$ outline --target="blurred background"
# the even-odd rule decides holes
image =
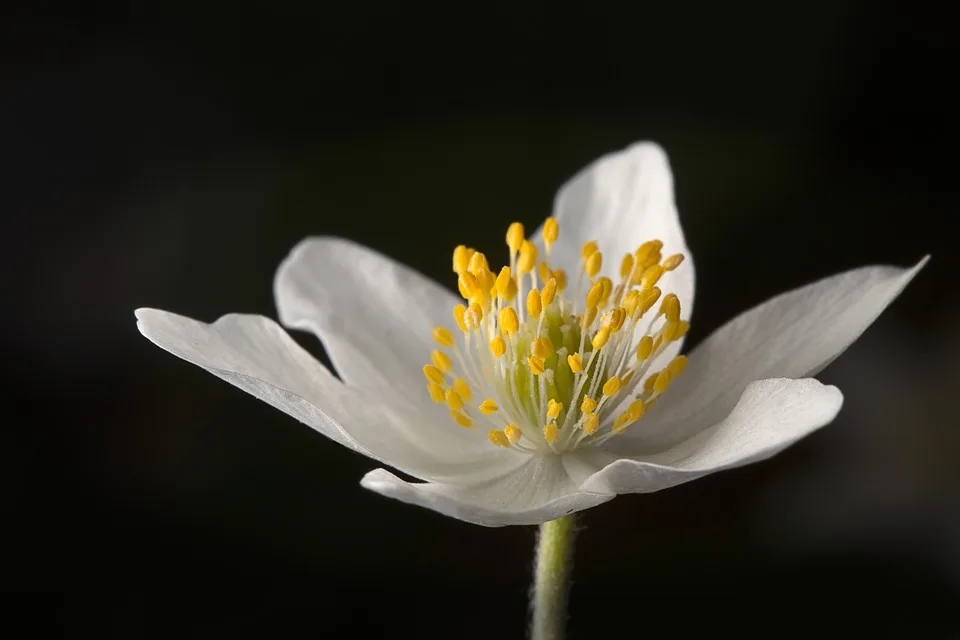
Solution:
[[[912,264],[929,252],[932,262],[859,342],[820,376],[844,390],[846,403],[836,423],[769,461],[651,495],[622,497],[583,515],[571,604],[571,638],[720,631],[767,638],[787,631],[876,630],[925,638],[960,637],[960,411],[960,306],[956,246],[957,36],[948,14],[922,2],[740,3],[607,3],[567,10],[523,2],[466,6],[237,1],[221,7],[176,1],[23,6],[0,27],[4,65],[0,120],[2,208],[6,436],[0,482],[5,499],[5,607],[44,634],[132,638],[260,636],[522,638],[535,528],[482,529],[361,490],[357,482],[375,463],[335,445],[294,420],[150,344],[136,331],[133,309],[150,305],[208,321],[231,311],[275,315],[271,287],[274,269],[298,240],[310,234],[346,235],[453,286],[449,251],[463,241],[498,256],[509,221],[539,225],[559,184],[592,159],[642,138],[660,141],[671,155],[681,216],[699,272],[690,347],[735,314],[784,290],[863,263]],[[295,333],[304,348],[323,356],[314,336]]]

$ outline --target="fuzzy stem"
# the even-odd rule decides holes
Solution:
[[[532,625],[531,636],[532,640],[564,640],[567,617],[566,606],[569,577],[573,546],[575,516],[570,515],[541,524],[537,548],[535,575],[532,598]]]

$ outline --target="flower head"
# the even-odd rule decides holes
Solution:
[[[138,309],[139,329],[156,344],[272,404],[336,441],[423,481],[410,483],[383,469],[370,471],[361,483],[370,490],[468,521],[491,526],[540,523],[605,502],[620,493],[657,491],[717,471],[765,459],[832,420],[843,402],[839,390],[811,378],[852,343],[909,282],[927,259],[910,269],[868,267],[846,272],[776,297],[736,317],[686,356],[680,354],[693,302],[694,269],[677,216],[667,158],[657,145],[642,143],[595,161],[560,188],[551,217],[530,237],[519,222],[508,226],[502,266],[464,244],[453,251],[452,266],[460,299],[445,288],[375,252],[344,240],[312,237],[297,246],[278,271],[274,287],[281,320],[287,327],[311,330],[321,338],[341,381],[303,350],[277,324],[261,316],[227,315],[211,325],[153,309]]]

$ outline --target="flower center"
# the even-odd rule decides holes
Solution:
[[[557,219],[549,217],[544,226],[545,260],[538,262],[538,248],[524,236],[523,225],[513,222],[506,235],[510,263],[494,275],[484,254],[461,245],[454,250],[453,267],[465,303],[454,306],[453,317],[464,338],[458,341],[450,328],[436,327],[432,336],[440,347],[431,353],[432,363],[422,367],[432,401],[448,405],[453,422],[470,429],[478,420],[489,424],[488,438],[493,445],[531,452],[564,452],[586,444],[601,444],[640,420],[686,366],[686,356],[678,356],[660,371],[649,371],[653,362],[671,342],[684,337],[690,324],[680,318],[680,300],[672,293],[663,295],[657,284],[665,272],[674,270],[684,261],[681,253],[662,259],[663,242],[651,239],[621,259],[619,284],[599,274],[604,259],[595,241],[584,243],[573,295],[568,297],[567,273],[550,267],[550,251],[559,234]]]

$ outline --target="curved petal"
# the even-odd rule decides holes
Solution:
[[[674,292],[680,300],[684,318],[689,318],[693,308],[694,296],[694,266],[690,251],[686,244],[674,198],[673,179],[666,153],[659,145],[651,142],[639,142],[619,152],[605,155],[583,169],[562,186],[556,195],[553,212],[559,223],[560,235],[552,249],[551,262],[567,270],[572,283],[582,268],[580,257],[583,242],[596,240],[604,257],[601,273],[618,282],[619,266],[624,255],[632,252],[645,241],[659,239],[664,243],[663,255],[684,254],[685,260],[677,269],[664,275],[658,284],[665,293]],[[680,352],[682,340],[669,344],[665,351],[652,365],[655,370],[661,369]],[[532,237],[542,249],[542,226]]]
[[[425,413],[437,420],[450,421],[445,412],[430,401],[420,369],[431,358],[433,326],[453,324],[452,309],[458,300],[439,284],[375,251],[344,239],[316,237],[301,241],[279,267],[274,283],[275,295],[280,320],[286,327],[310,330],[320,338],[338,374],[349,385],[381,395],[391,407],[414,413]]]
[[[360,483],[366,488],[391,498],[430,509],[464,521],[489,527],[538,524],[598,505],[613,498],[611,493],[578,491],[584,467],[596,470],[589,460],[567,462],[569,456],[530,456],[523,463],[504,474],[485,483],[466,486],[431,483],[409,483],[382,469],[370,471]]]
[[[164,311],[143,308],[137,310],[138,328],[144,336],[163,349],[206,370],[290,415],[344,446],[421,478],[480,482],[504,467],[503,449],[479,455],[473,452],[447,451],[423,438],[374,399],[343,384],[301,347],[276,322],[262,316],[233,314],[224,316],[211,325]]]
[[[780,295],[740,315],[718,330],[692,352],[687,370],[662,398],[648,425],[628,437],[649,450],[662,450],[721,420],[729,412],[749,381],[773,377],[800,378],[815,375],[852,344],[896,297],[926,263],[926,257],[911,269],[874,266],[845,272]]]
[[[621,459],[609,465],[586,480],[580,488],[585,491],[626,493],[648,493],[680,484],[720,470],[741,466],[768,458],[833,420],[842,406],[842,395],[836,387],[824,385],[814,379],[768,379],[754,382],[748,385],[732,412],[718,424],[666,452],[642,459]]]

